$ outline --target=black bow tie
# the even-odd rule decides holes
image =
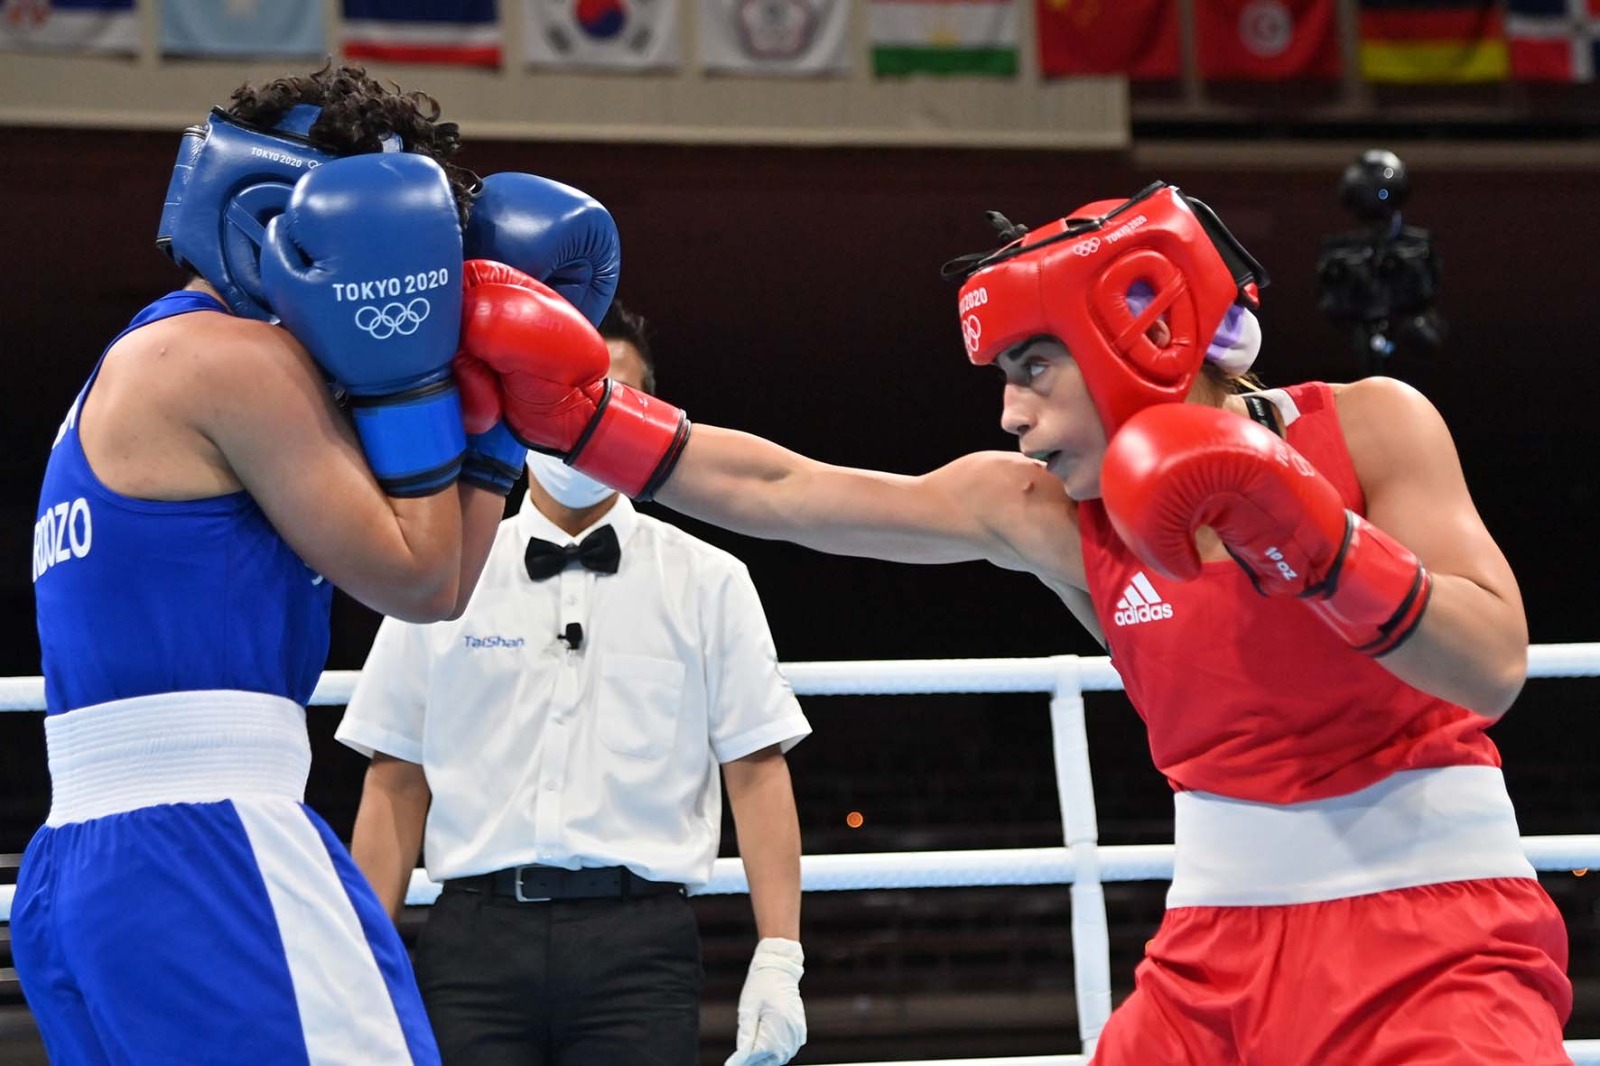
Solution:
[[[608,524],[596,529],[580,543],[563,546],[535,538],[529,540],[525,554],[525,562],[530,579],[542,582],[575,564],[602,574],[616,574],[620,560],[620,547],[614,527]]]

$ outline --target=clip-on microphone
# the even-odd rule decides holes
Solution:
[[[580,649],[584,638],[582,626],[576,622],[571,622],[566,625],[564,632],[559,634],[557,639],[566,644],[572,652]]]

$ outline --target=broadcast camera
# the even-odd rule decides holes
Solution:
[[[1344,170],[1340,185],[1340,202],[1366,225],[1364,229],[1325,238],[1318,261],[1319,307],[1334,321],[1352,326],[1352,345],[1367,375],[1384,372],[1387,359],[1397,354],[1431,355],[1443,347],[1445,321],[1432,306],[1440,287],[1440,265],[1429,231],[1402,224],[1401,212],[1410,191],[1405,164],[1392,152],[1370,149]]]

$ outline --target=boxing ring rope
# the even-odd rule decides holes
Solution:
[[[917,660],[790,663],[783,668],[798,696],[1049,692],[1056,782],[1064,829],[1064,847],[803,856],[802,883],[804,891],[1069,884],[1075,992],[1084,1054],[898,1063],[894,1066],[1084,1066],[1111,1010],[1109,939],[1102,884],[1107,881],[1169,880],[1173,869],[1173,845],[1099,846],[1085,719],[1084,692],[1121,690],[1120,679],[1106,657],[1057,656],[979,660]],[[1600,834],[1523,837],[1529,861],[1538,870],[1569,870],[1600,866]],[[1553,644],[1529,648],[1529,678],[1600,677],[1600,644]],[[0,678],[0,711],[43,709],[43,678]],[[310,700],[313,705],[344,705],[354,688],[358,671],[327,671]],[[703,895],[748,892],[741,861],[719,858]],[[441,888],[416,869],[405,900],[410,905],[431,905]],[[1578,1066],[1600,1066],[1600,1040],[1574,1040],[1565,1045]],[[15,887],[0,885],[0,920],[8,920]]]

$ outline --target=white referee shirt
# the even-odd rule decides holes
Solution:
[[[571,868],[621,865],[648,879],[703,886],[710,876],[721,829],[720,765],[778,743],[786,752],[811,729],[781,671],[766,620],[746,567],[731,555],[639,512],[621,495],[604,517],[575,538],[565,534],[526,500],[519,513],[501,524],[482,576],[463,618],[424,626],[384,619],[336,736],[369,757],[374,750],[423,765],[433,796],[423,844],[427,872],[436,882],[532,863]],[[603,576],[575,566],[539,583],[528,577],[523,557],[529,537],[569,545],[605,523],[614,526],[622,550],[619,572]],[[556,638],[574,621],[583,627],[582,647],[574,652]]]

